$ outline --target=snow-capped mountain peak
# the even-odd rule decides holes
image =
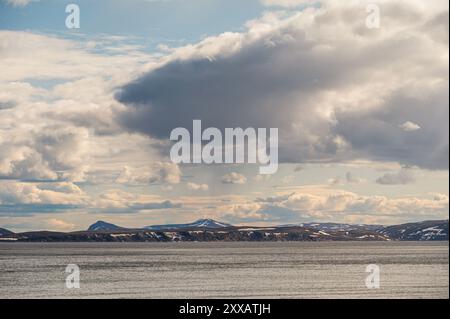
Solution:
[[[232,225],[216,221],[212,219],[200,219],[196,221],[191,224],[195,227],[215,228],[218,228],[229,227]]]
[[[91,225],[88,229],[88,231],[110,231],[123,229],[122,227],[109,223],[102,221],[97,221],[97,222]]]
[[[192,223],[180,224],[154,225],[145,227],[145,229],[153,230],[168,229],[173,229],[171,230],[186,228],[205,228],[216,229],[221,228],[232,227],[232,225],[225,223],[216,221],[212,219],[200,219]]]
[[[0,228],[0,236],[4,236],[9,235],[15,234],[14,233],[6,229],[2,228]]]

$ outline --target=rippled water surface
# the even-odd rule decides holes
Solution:
[[[326,242],[242,243],[0,243],[0,298],[253,298],[449,298],[448,242],[433,243],[429,242]],[[378,264],[381,269],[381,285],[379,289],[366,289],[366,266],[370,264]],[[81,272],[80,289],[67,289],[65,284],[66,274],[65,269],[68,264],[77,264]]]

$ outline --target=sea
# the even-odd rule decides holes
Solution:
[[[0,243],[0,298],[22,299],[27,298],[157,298],[331,298],[449,298],[449,242],[195,242],[161,243],[15,243]]]

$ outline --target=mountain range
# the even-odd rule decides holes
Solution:
[[[37,231],[33,232],[15,233],[0,227],[0,241],[45,242],[115,242],[119,241],[142,242],[198,241],[353,241],[438,241],[448,241],[448,220],[441,220],[417,222],[391,226],[375,225],[329,223],[307,223],[266,227],[236,226],[211,219],[200,219],[194,222],[183,224],[173,224],[146,226],[141,228],[127,228],[103,221],[98,221],[90,226],[86,231],[65,232]]]

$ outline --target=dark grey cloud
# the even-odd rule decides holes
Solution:
[[[63,213],[69,211],[80,210],[84,206],[76,205],[54,204],[27,204],[15,203],[13,204],[0,204],[0,216],[8,216],[12,217],[23,216],[29,216],[37,214],[52,213]]]
[[[148,203],[138,204],[140,203],[131,204],[129,207],[134,210],[154,210],[161,209],[176,208],[180,208],[182,205],[178,203],[174,203],[170,201],[167,200],[162,202]]]
[[[0,111],[3,110],[14,108],[16,105],[17,107],[17,102],[13,101],[0,101]]]
[[[129,110],[120,116],[123,125],[131,130],[145,133],[160,138],[168,138],[171,130],[177,127],[191,127],[193,119],[200,119],[205,127],[212,126],[222,129],[226,127],[286,127],[289,117],[286,111],[290,107],[285,103],[277,103],[281,96],[290,95],[293,90],[306,90],[313,87],[313,77],[307,75],[314,63],[309,56],[302,57],[302,50],[298,51],[299,56],[289,56],[286,49],[266,47],[263,42],[253,45],[230,57],[219,57],[212,61],[208,59],[176,60],[154,71],[122,88],[117,97],[119,101],[130,106]],[[327,66],[316,65],[324,70]],[[330,76],[324,80],[333,81]],[[292,68],[286,68],[290,63]],[[273,112],[275,108],[279,111]],[[267,116],[272,113],[272,117]]]
[[[346,179],[347,183],[354,184],[358,184],[362,182],[363,180],[360,178],[354,175],[352,172],[348,171],[345,176],[346,176]]]
[[[410,184],[414,183],[416,179],[414,174],[412,170],[410,169],[404,168],[400,170],[400,171],[392,173],[386,173],[382,176],[375,181],[379,184],[386,185],[401,185]]]
[[[449,121],[448,90],[443,86],[435,91],[431,91],[422,98],[408,97],[408,92],[400,91],[393,94],[385,103],[384,108],[375,110],[347,112],[343,111],[337,112],[336,116],[338,124],[333,129],[336,133],[343,137],[351,144],[354,151],[364,156],[368,156],[373,159],[387,161],[398,161],[406,165],[415,165],[426,168],[448,169],[449,159]],[[408,119],[415,123],[420,123],[420,130],[412,131],[404,131],[398,126]]]
[[[193,119],[201,119],[204,127],[278,127],[280,132],[280,161],[296,163],[313,162],[335,162],[363,158],[371,160],[392,161],[428,168],[448,169],[448,81],[447,66],[434,52],[441,52],[444,44],[440,36],[445,17],[421,15],[420,11],[413,11],[417,18],[394,21],[399,6],[386,6],[382,17],[393,26],[386,26],[382,31],[387,32],[401,26],[407,31],[380,36],[368,32],[364,26],[364,19],[359,19],[358,11],[352,10],[337,13],[327,12],[319,14],[310,27],[299,27],[295,19],[288,23],[274,24],[272,32],[265,33],[255,40],[248,33],[233,42],[242,48],[231,53],[223,46],[224,53],[208,56],[199,45],[192,57],[177,57],[121,88],[115,97],[128,108],[117,116],[124,129],[167,140],[171,130],[177,127],[191,128]],[[348,26],[341,35],[331,24],[333,15],[347,17]],[[421,131],[405,132],[398,127],[407,121],[420,123]],[[377,99],[379,105],[371,108],[364,104]],[[219,47],[226,36],[215,39]],[[379,91],[367,89],[371,87],[379,87]],[[316,32],[325,29],[330,33]]]
[[[123,207],[111,207],[99,209],[95,208],[89,208],[90,213],[97,214],[129,214],[138,213],[142,211],[151,210],[158,210],[174,208],[172,209],[182,208],[182,204],[173,202],[168,200],[160,202],[138,203],[130,203]]]
[[[254,201],[256,202],[263,203],[268,203],[272,204],[275,203],[279,203],[288,200],[290,196],[294,194],[295,193],[289,193],[291,194],[280,195],[263,198],[258,198]]]

